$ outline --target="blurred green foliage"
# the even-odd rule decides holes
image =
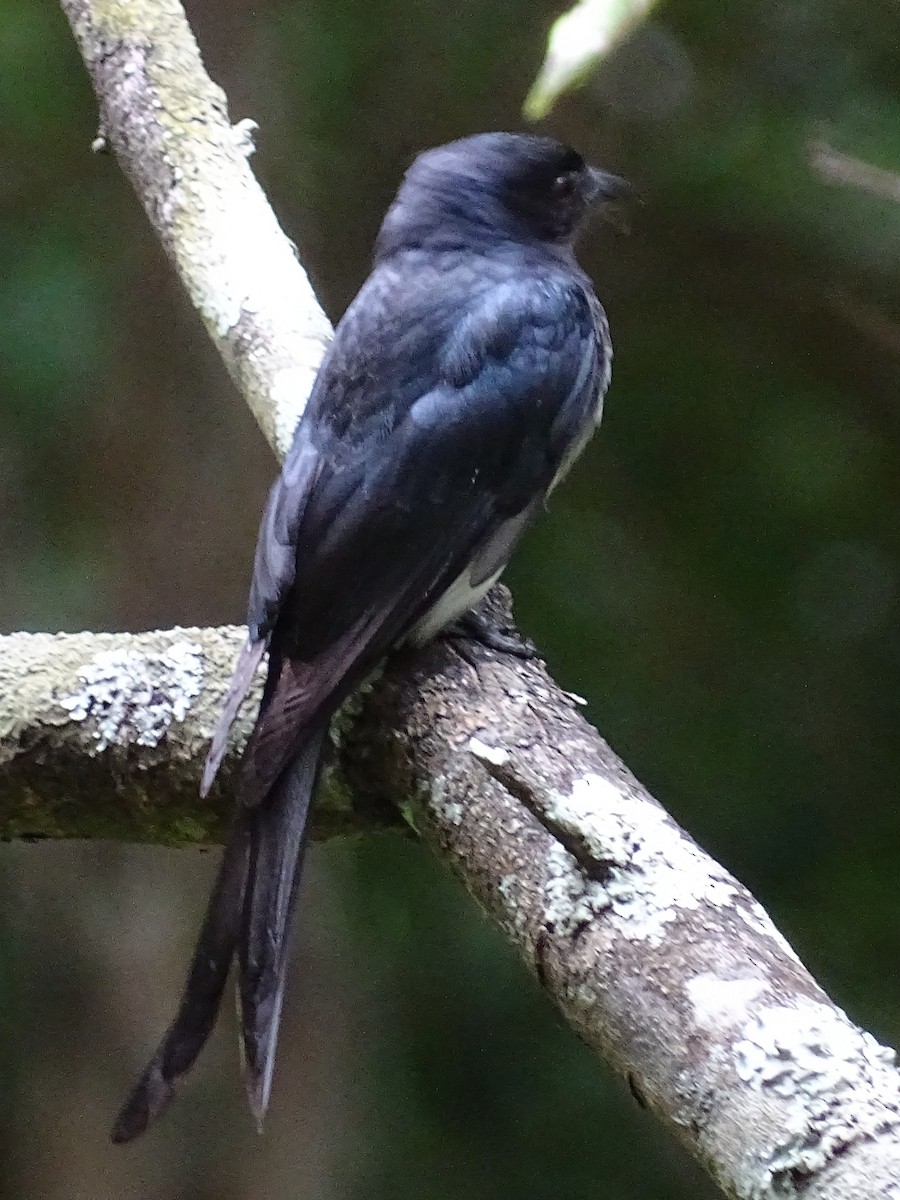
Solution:
[[[669,0],[557,109],[547,127],[633,180],[645,199],[628,239],[591,229],[581,255],[608,307],[617,353],[604,428],[510,570],[521,621],[624,759],[696,837],[754,889],[837,1001],[888,1043],[900,1041],[893,965],[900,936],[900,599],[900,206],[861,190],[828,185],[809,164],[813,141],[900,172],[900,9],[889,3]],[[514,960],[436,863],[410,841],[386,839],[316,850],[272,1127],[263,1144],[246,1134],[229,1043],[164,1126],[130,1155],[106,1147],[105,1122],[169,1008],[206,884],[183,855],[65,847],[9,849],[2,859],[10,931],[1,943],[8,1195],[292,1196],[389,1197],[683,1197],[714,1194],[671,1142],[559,1023]],[[273,466],[167,269],[113,161],[88,155],[96,117],[90,90],[62,17],[50,7],[0,0],[0,313],[0,627],[118,627],[240,619],[258,509]],[[275,2],[251,10],[233,0],[194,0],[189,13],[214,76],[228,89],[234,119],[251,114],[262,123],[256,166],[335,317],[364,278],[371,239],[404,165],[418,148],[479,129],[515,126],[557,8],[511,0],[413,4],[410,0]]]

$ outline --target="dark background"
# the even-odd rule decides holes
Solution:
[[[620,754],[684,825],[756,892],[834,998],[883,1041],[900,1042],[897,776],[900,764],[900,203],[824,183],[808,164],[811,139],[900,170],[900,9],[891,2],[670,0],[546,124],[593,160],[630,177],[647,199],[627,239],[593,226],[581,254],[608,308],[617,354],[604,428],[509,571],[521,623]],[[261,1141],[243,1108],[231,1012],[180,1104],[148,1139],[124,1151],[106,1143],[107,1123],[170,1013],[213,867],[212,855],[127,846],[11,845],[0,850],[1,1192],[12,1197],[334,1197],[367,1200],[673,1199],[713,1195],[686,1158],[566,1029],[443,868],[415,844],[386,836],[312,851],[271,1120]],[[178,287],[113,159],[90,156],[96,107],[67,25],[53,5],[0,1],[0,629],[125,629],[241,621],[258,513],[275,464]],[[311,0],[247,6],[234,0],[196,0],[188,9],[212,75],[229,91],[232,119],[253,115],[262,126],[254,165],[334,318],[364,278],[371,240],[402,170],[417,149],[480,129],[521,127],[520,109],[557,9],[539,0]]]

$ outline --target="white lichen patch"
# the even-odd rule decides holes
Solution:
[[[855,1026],[843,1012],[825,1003],[799,999],[793,1004],[763,1008],[746,1024],[734,1049],[734,1065],[737,1076],[759,1093],[778,1096],[785,1118],[782,1138],[747,1169],[746,1193],[755,1199],[780,1194],[779,1185],[805,1179],[826,1166],[837,1155],[859,1140],[868,1140],[900,1126],[900,1076],[896,1068],[894,1051],[878,1043],[871,1035]]]
[[[433,781],[430,788],[430,807],[434,815],[442,822],[457,826],[462,822],[464,811],[463,805],[458,801],[447,798],[447,789],[445,777],[439,774]]]
[[[157,746],[171,725],[185,717],[192,701],[200,692],[203,680],[203,654],[199,643],[183,640],[172,644],[165,652],[157,654],[132,650],[111,650],[98,653],[79,672],[80,687],[57,699],[73,721],[91,721],[98,751],[115,744],[126,745]]]
[[[544,888],[544,900],[543,923],[561,935],[568,936],[591,920],[594,915],[611,907],[612,901],[604,885],[585,879],[576,860],[562,845],[554,844],[547,855],[544,863],[547,873]]]
[[[503,748],[490,746],[474,735],[469,740],[466,748],[477,760],[496,766],[503,766],[509,759],[509,752]]]
[[[853,1087],[865,1079],[869,1080],[886,1066],[893,1067],[896,1059],[895,1051],[879,1043],[867,1032],[854,1025],[843,1012],[827,1004],[799,999],[795,1004],[764,1008],[748,1022],[735,1049],[737,1074],[745,1081],[784,1097],[801,1094],[811,1096],[836,1093],[846,1086]],[[900,1098],[900,1075],[891,1072],[892,1094]]]
[[[780,953],[799,963],[800,959],[793,948],[771,919],[764,909],[754,901],[750,900],[735,907],[735,911],[740,918],[752,931],[769,939],[776,945]]]
[[[527,913],[521,902],[521,881],[516,874],[507,874],[501,879],[498,885],[497,891],[504,904],[507,922],[518,935],[526,930],[528,923]]]
[[[701,905],[732,906],[740,891],[728,873],[700,850],[658,806],[640,796],[624,792],[603,777],[592,774],[576,780],[569,795],[557,794],[545,811],[546,821],[566,835],[570,845],[581,845],[603,874],[600,880],[589,880],[573,855],[561,849],[551,864],[551,880],[547,892],[547,920],[559,921],[562,906],[568,903],[583,921],[590,913],[609,910],[607,918],[624,937],[661,945],[667,925],[685,911],[698,909]]]
[[[244,118],[232,125],[232,134],[236,148],[244,157],[249,159],[256,152],[255,137],[260,127],[253,118]]]
[[[749,1006],[768,990],[768,980],[758,977],[727,979],[711,974],[702,974],[688,980],[686,990],[693,1009],[694,1018],[698,1026],[715,1031],[733,1027],[746,1020]]]

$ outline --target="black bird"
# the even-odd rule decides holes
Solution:
[[[336,330],[261,522],[249,602],[248,635],[210,751],[201,788],[205,795],[221,763],[230,726],[266,650],[269,667],[258,718],[242,759],[234,821],[175,1019],[116,1122],[114,1141],[135,1138],[168,1103],[177,1080],[192,1066],[215,1022],[230,965],[236,955],[244,1075],[251,1108],[259,1124],[267,1110],[287,965],[287,948],[309,811],[329,722],[337,707],[387,652],[401,642],[422,643],[470,609],[500,576],[517,541],[584,446],[599,420],[612,362],[606,315],[572,253],[575,232],[593,201],[617,201],[628,189],[623,180],[587,166],[576,151],[548,138],[491,132],[423,152],[411,166],[381,226],[370,275]]]

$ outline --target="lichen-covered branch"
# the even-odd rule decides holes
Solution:
[[[484,654],[477,670],[440,642],[415,658],[399,656],[336,722],[334,763],[321,812],[343,826],[381,819],[393,804],[455,870],[583,1039],[628,1078],[634,1092],[670,1126],[730,1196],[744,1200],[900,1200],[900,1080],[891,1055],[830,1002],[747,891],[699,849],[640,786],[539,665]],[[204,75],[195,44],[176,0],[62,0],[101,101],[102,125],[233,375],[274,446],[283,454],[327,338],[327,324],[246,163],[246,128],[231,129],[222,94]],[[222,819],[216,804],[203,808],[192,790],[241,631],[178,630],[161,634],[6,638],[0,647],[0,790],[7,833],[76,831],[180,840],[214,835]]]
[[[394,667],[371,693],[346,748],[345,769],[402,800],[409,821],[454,869],[491,919],[501,928],[579,1035],[627,1078],[633,1090],[702,1162],[727,1195],[745,1200],[897,1200],[900,1195],[900,1081],[893,1055],[833,1005],[747,890],[702,851],[643,788],[542,669],[492,657],[475,671],[437,647],[418,660],[412,674]],[[376,729],[395,731],[387,745]]]
[[[99,98],[101,135],[111,144],[228,369],[273,448],[284,457],[332,330],[305,274],[248,164],[255,124],[247,120],[230,125],[225,95],[205,73],[196,42],[178,0],[61,0]]]
[[[235,626],[216,629],[178,629],[138,634],[16,634],[0,637],[0,838],[33,837],[105,838],[175,844],[220,841],[230,812],[229,778],[252,724],[260,689],[251,695],[235,727],[231,753],[219,783],[206,801],[199,798],[198,785],[205,755],[245,631]],[[316,810],[314,836],[358,832],[397,819],[392,808],[374,809],[340,785],[339,772],[328,772]]]
[[[400,655],[342,712],[334,734],[333,759],[317,809],[320,833],[389,824],[396,809],[458,874],[586,1043],[607,1059],[711,1172],[728,1196],[759,1200],[803,1195],[804,1200],[897,1200],[891,1189],[900,1177],[900,1081],[892,1055],[832,1004],[746,889],[699,849],[636,781],[540,665],[483,652],[476,669],[441,642],[422,654]],[[243,630],[229,628],[130,635],[14,635],[0,640],[0,825],[6,834],[108,836],[159,841],[207,841],[220,835],[227,799],[200,802],[195,783]],[[225,772],[225,790],[253,714],[251,698]],[[504,603],[501,588],[489,600]]]

